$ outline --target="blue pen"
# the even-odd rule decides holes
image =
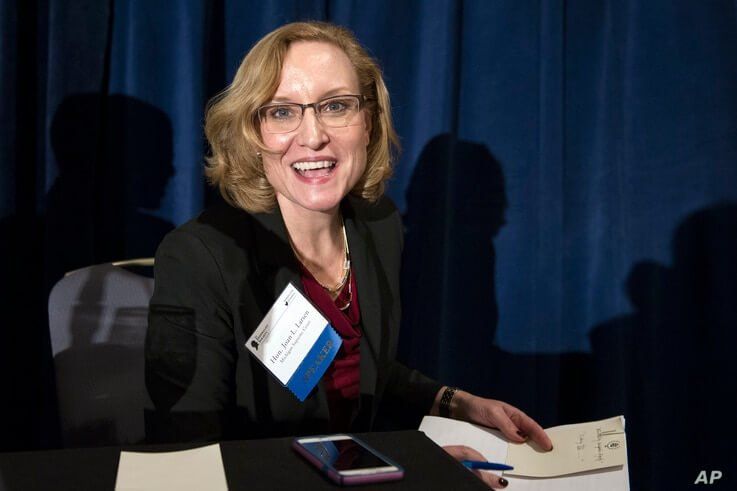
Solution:
[[[513,470],[514,467],[504,464],[490,462],[469,460],[464,460],[460,462],[466,467],[470,469],[489,470],[500,470],[498,471]]]

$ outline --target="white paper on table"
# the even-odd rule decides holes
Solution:
[[[228,490],[219,444],[214,444],[194,449],[172,452],[121,452],[115,488],[117,490],[179,490],[184,491],[205,489],[215,491]]]
[[[509,444],[500,431],[474,425],[466,422],[431,416],[426,416],[423,420],[419,429],[437,444],[441,446],[454,445],[465,445],[475,449],[491,462],[506,463]],[[510,489],[532,491],[629,491],[629,485],[628,468],[625,453],[625,462],[621,467],[617,467],[557,477],[540,478],[513,476],[506,473],[493,471],[498,474],[503,474],[510,483]]]

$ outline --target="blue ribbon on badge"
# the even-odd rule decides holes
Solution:
[[[335,357],[342,343],[342,339],[330,324],[328,323],[312,347],[288,381],[286,385],[295,395],[302,403],[317,384]]]

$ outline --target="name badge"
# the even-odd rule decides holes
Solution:
[[[293,284],[289,283],[278,298],[246,343],[246,347],[280,383],[289,389],[300,401],[304,401],[317,384],[336,355],[342,342],[341,338],[327,320]]]

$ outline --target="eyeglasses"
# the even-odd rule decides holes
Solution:
[[[318,120],[325,126],[333,128],[345,127],[356,124],[356,117],[367,100],[364,95],[340,95],[327,98],[317,102],[307,104],[289,103],[280,103],[270,104],[260,107],[257,112],[263,131],[273,134],[287,133],[295,130],[300,126],[306,108],[312,107]]]

